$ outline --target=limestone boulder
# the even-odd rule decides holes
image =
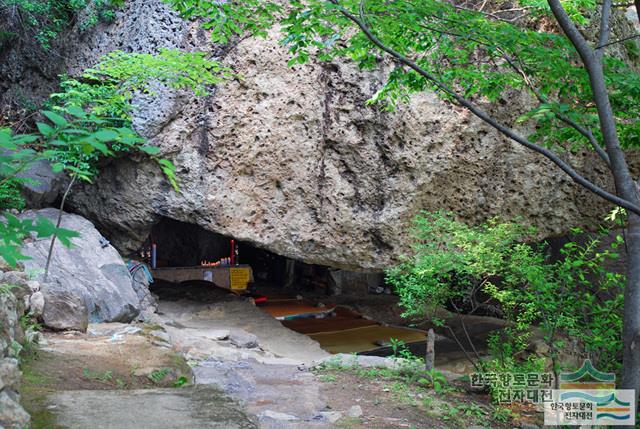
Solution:
[[[474,224],[493,217],[519,218],[525,223],[539,227],[541,237],[562,235],[573,227],[599,223],[608,206],[579,187],[547,160],[508,140],[464,110],[442,100],[432,93],[417,94],[393,113],[364,104],[381,86],[389,70],[363,71],[350,62],[316,63],[287,67],[289,55],[276,28],[265,38],[245,38],[224,49],[213,44],[198,22],[185,22],[161,0],[131,0],[119,11],[113,24],[67,34],[55,74],[77,74],[111,50],[154,52],[163,47],[205,52],[235,69],[242,79],[231,80],[211,89],[209,96],[199,97],[163,88],[135,99],[134,127],[176,165],[181,192],[173,191],[152,159],[130,156],[104,166],[96,183],[73,191],[70,203],[75,211],[92,220],[121,252],[133,251],[148,237],[152,227],[165,217],[191,224],[298,260],[350,270],[382,270],[408,250],[406,243],[412,219],[421,210],[452,210],[459,219]],[[484,107],[501,121],[512,123],[532,102],[523,94],[506,94],[504,98]],[[4,71],[0,68],[0,91],[6,95],[27,86],[44,90],[56,83],[43,84],[24,70]],[[566,155],[575,168],[605,187],[612,187],[601,161],[586,153]]]
[[[57,241],[54,247],[48,279],[40,286],[44,301],[42,318],[46,325],[55,329],[71,329],[86,330],[87,323],[112,322],[128,322],[138,316],[140,301],[132,285],[132,279],[127,268],[118,252],[106,242],[92,223],[80,216],[64,212],[61,227],[79,232],[80,236],[72,240],[72,247],[66,247]],[[51,238],[29,240],[23,247],[24,254],[32,258],[24,262],[26,270],[32,272],[41,281]],[[22,217],[34,218],[42,216],[55,222],[58,212],[57,208],[25,212]]]
[[[182,192],[174,193],[151,160],[127,158],[105,167],[97,183],[73,193],[73,208],[96,222],[119,250],[133,251],[147,238],[152,226],[164,217],[187,222],[297,260],[353,270],[381,270],[407,250],[406,241],[412,218],[421,210],[451,209],[461,219],[474,224],[492,217],[522,218],[525,223],[540,227],[541,236],[560,234],[577,225],[585,225],[601,218],[606,206],[570,181],[546,160],[505,139],[464,110],[444,102],[434,94],[419,94],[392,113],[364,104],[383,83],[386,71],[366,72],[347,62],[287,67],[288,50],[279,44],[280,34],[273,30],[266,39],[246,38],[221,53],[194,23],[180,25],[177,16],[159,9],[157,15],[139,20],[140,29],[132,36],[112,28],[88,38],[86,46],[95,47],[98,39],[107,46],[136,46],[136,50],[149,51],[161,46],[207,51],[235,69],[243,78],[222,84],[207,97],[184,96],[176,92],[170,97],[163,92],[141,99],[133,124],[175,164]],[[531,100],[513,93],[498,103],[492,113],[508,123],[525,110]],[[602,164],[590,155],[579,154],[572,161],[578,169],[607,184]],[[122,26],[161,0],[133,0],[119,19]],[[76,70],[88,64],[87,48],[81,46],[78,53],[70,55],[67,69]],[[160,37],[169,27],[176,31],[164,41]]]

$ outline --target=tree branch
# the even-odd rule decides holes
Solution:
[[[586,40],[579,31],[564,9],[559,0],[548,0],[548,3],[558,23],[575,48],[585,64],[586,66],[594,63],[594,52],[589,46]]]
[[[585,40],[580,34],[562,6],[559,0],[548,0],[549,5],[558,23],[577,51],[582,59],[584,67],[588,74],[594,100],[597,110],[604,143],[609,157],[617,193],[622,196],[624,200],[635,205],[638,200],[638,191],[629,171],[625,156],[620,144],[617,132],[615,117],[610,102],[604,74],[602,50],[598,55],[589,47]],[[603,25],[608,26],[608,7],[603,3]],[[601,28],[600,34],[605,40],[608,30]],[[604,1],[610,5],[610,0]]]
[[[540,103],[549,103],[537,89],[523,68],[518,66],[515,62],[501,47],[470,37],[470,36],[439,29],[428,26],[424,24],[420,24],[420,26],[430,31],[455,37],[458,37],[475,42],[481,45],[495,49],[500,53],[502,57],[515,72],[521,75],[525,83]],[[601,146],[591,131],[572,120],[567,116],[558,112],[554,111],[554,115],[561,121],[573,128],[586,138],[595,151],[606,164],[610,167],[610,161],[606,152]]]
[[[598,45],[595,49],[597,50],[605,47],[608,46],[623,42],[629,40],[640,37],[640,34],[635,34],[630,36],[600,45]]]
[[[589,142],[594,150],[607,165],[610,169],[611,165],[609,157],[605,150],[601,146],[591,131],[571,119],[567,116],[557,111],[553,111],[554,115],[561,121],[573,128],[586,138]],[[496,48],[511,67],[511,68],[522,76],[525,83],[541,104],[542,103],[548,103],[548,101],[537,89],[523,68],[517,66],[511,57],[504,52],[501,48]]]
[[[450,88],[433,75],[422,68],[413,61],[381,42],[372,32],[362,19],[358,18],[339,4],[339,0],[328,0],[337,7],[341,14],[358,26],[368,39],[381,50],[395,58],[399,62],[410,68],[432,83],[439,89],[446,93],[480,119],[494,128],[502,134],[514,141],[542,155],[554,163],[574,181],[600,197],[612,203],[625,208],[640,215],[640,207],[628,200],[619,197],[599,187],[582,176],[552,151],[531,142],[507,126],[499,122],[474,104]],[[361,1],[360,6],[360,13],[364,17],[363,5]],[[556,2],[559,0],[549,0],[549,2]]]
[[[601,47],[606,46],[609,37],[610,31],[609,25],[610,21],[611,5],[611,0],[604,0],[601,11],[600,32],[598,42],[598,46]],[[598,51],[599,56],[603,54],[603,51]]]

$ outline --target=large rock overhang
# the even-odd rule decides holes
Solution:
[[[71,195],[70,207],[94,221],[123,253],[136,249],[162,217],[188,222],[217,233],[242,240],[293,259],[346,269],[379,270],[391,265],[399,255],[408,251],[407,238],[412,219],[420,210],[449,210],[471,224],[498,216],[539,227],[540,236],[561,235],[574,226],[592,225],[600,221],[608,206],[578,186],[545,159],[509,141],[464,110],[440,100],[435,94],[419,94],[392,113],[364,105],[384,81],[384,72],[366,72],[349,63],[317,64],[287,67],[288,53],[274,30],[266,39],[246,38],[227,50],[222,60],[243,76],[213,89],[209,97],[198,97],[159,88],[155,96],[139,97],[134,125],[176,165],[181,192],[174,193],[151,159],[124,158],[105,166],[95,184],[77,188]],[[71,75],[96,62],[101,55],[115,49],[151,53],[162,47],[206,51],[216,56],[220,51],[196,23],[184,22],[160,0],[134,0],[127,3],[114,24],[97,28],[69,49],[65,68]],[[577,169],[607,187],[608,178],[601,161],[587,152],[569,155]],[[525,110],[529,102],[525,95],[513,94],[490,110],[499,119],[509,122]]]

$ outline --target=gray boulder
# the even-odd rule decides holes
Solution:
[[[0,391],[0,427],[8,429],[21,429],[29,426],[30,420],[30,416],[20,405],[18,396],[7,390]]]
[[[83,292],[72,287],[68,289],[63,285],[59,283],[50,283],[42,285],[42,292],[44,300],[44,304],[42,314],[43,323],[50,328],[61,330],[69,329],[82,331],[86,331],[89,321],[89,314],[87,305]]]
[[[69,249],[57,241],[55,245],[48,280],[42,286],[44,305],[42,318],[45,325],[55,329],[71,329],[86,330],[87,323],[112,322],[128,322],[138,316],[140,301],[132,286],[132,279],[124,262],[116,250],[110,245],[100,240],[103,238],[90,221],[78,215],[64,213],[61,226],[79,233],[80,237],[72,239],[72,245]],[[23,247],[23,252],[32,259],[25,261],[25,269],[34,273],[42,280],[51,238],[44,239],[33,239]],[[21,217],[33,218],[43,216],[55,222],[58,212],[55,208],[35,211],[27,211]]]
[[[61,192],[67,180],[63,173],[54,173],[48,161],[44,160],[40,160],[33,163],[24,171],[17,176],[26,180],[22,187],[22,193],[26,200],[28,208],[40,208],[53,204]]]

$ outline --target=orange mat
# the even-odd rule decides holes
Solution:
[[[279,320],[284,320],[298,316],[299,317],[303,316],[330,313],[336,306],[330,306],[318,307],[311,302],[306,300],[281,300],[283,301],[268,302],[260,308]]]
[[[344,330],[367,326],[377,325],[377,322],[361,318],[350,318],[336,316],[338,317],[314,318],[300,318],[292,320],[286,320],[282,321],[283,325],[288,328],[299,333],[306,334]]]
[[[376,325],[366,326],[351,329],[309,334],[310,337],[318,342],[323,349],[333,353],[356,353],[374,350],[381,347],[376,342],[383,341],[388,343],[392,338],[407,343],[426,341],[426,332],[413,329],[398,327]]]

